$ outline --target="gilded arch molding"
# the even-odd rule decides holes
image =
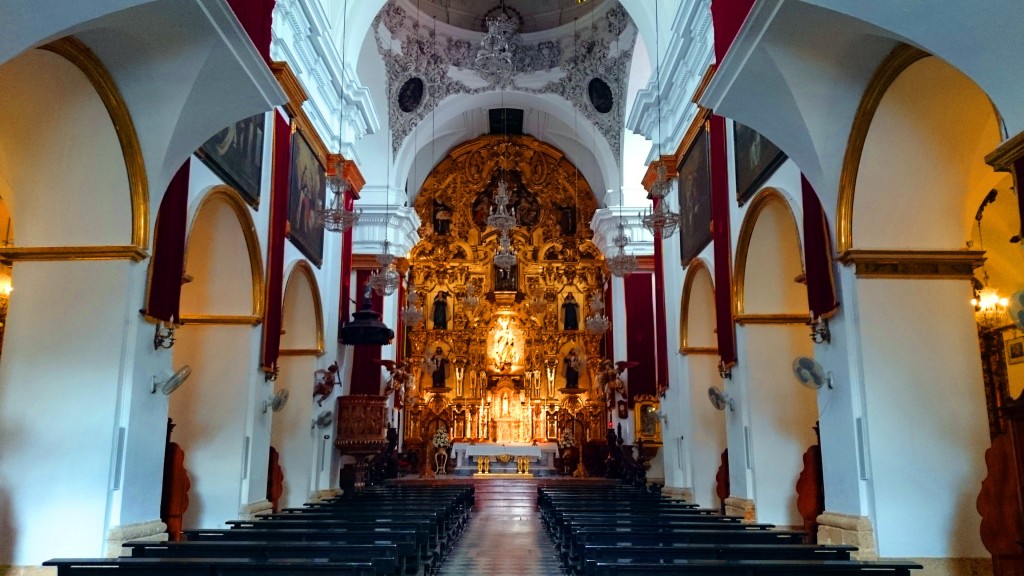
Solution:
[[[681,299],[680,332],[680,353],[685,355],[692,354],[718,354],[718,347],[693,347],[689,345],[688,335],[689,331],[689,318],[690,304],[696,279],[702,271],[707,274],[713,291],[714,287],[714,280],[710,269],[702,258],[697,257],[688,267],[684,281]]]
[[[257,325],[261,323],[264,311],[264,298],[265,288],[262,257],[258,235],[247,204],[238,192],[230,186],[220,185],[211,188],[202,199],[196,209],[189,226],[184,259],[186,267],[189,261],[189,253],[192,247],[192,233],[199,217],[208,206],[215,202],[222,202],[230,208],[236,217],[245,242],[249,258],[251,277],[251,290],[252,306],[250,315],[183,314],[180,320],[180,324],[238,324]]]
[[[801,270],[804,270],[803,254],[799,227],[792,207],[782,192],[775,188],[767,187],[758,192],[751,201],[742,223],[737,244],[734,277],[734,313],[737,323],[782,324],[807,323],[807,315],[783,314],[744,314],[745,276],[751,240],[759,218],[766,208],[774,203],[781,203],[787,211],[797,243],[797,247]]]
[[[282,319],[287,318],[288,311],[287,306],[289,290],[292,289],[292,280],[297,277],[303,277],[308,285],[312,298],[315,318],[316,344],[315,349],[281,349],[278,355],[285,356],[323,355],[325,348],[325,343],[322,299],[317,280],[312,266],[305,260],[299,260],[292,267],[284,284],[285,288],[282,298]]]

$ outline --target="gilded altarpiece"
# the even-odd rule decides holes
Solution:
[[[423,224],[419,232],[421,240],[410,253],[410,274],[423,306],[424,320],[406,330],[406,354],[412,361],[414,387],[407,397],[405,445],[425,448],[438,428],[444,426],[456,441],[512,443],[558,441],[568,428],[578,443],[605,439],[606,413],[596,375],[603,353],[603,336],[583,331],[589,295],[604,287],[603,257],[593,242],[589,223],[597,206],[591,188],[562,152],[531,137],[487,135],[459,146],[437,165],[418,193],[415,208]],[[494,196],[502,181],[509,194],[508,208],[515,213],[517,225],[509,234],[518,261],[506,271],[494,265],[493,257],[499,246],[499,231],[487,226],[487,218],[495,208]]]

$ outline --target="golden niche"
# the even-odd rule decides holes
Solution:
[[[604,288],[603,258],[593,242],[589,224],[597,207],[591,187],[559,150],[531,137],[486,135],[456,147],[438,164],[422,186],[414,205],[422,223],[419,243],[410,251],[410,270],[420,301],[424,303],[424,321],[406,329],[406,357],[412,359],[415,388],[408,396],[405,438],[407,448],[424,448],[438,427],[446,427],[454,441],[519,443],[556,442],[569,432],[580,446],[587,441],[605,442],[606,412],[596,376],[603,353],[603,336],[583,331],[590,295]],[[499,246],[499,231],[487,226],[487,218],[495,208],[494,196],[502,182],[509,194],[508,209],[516,218],[516,226],[509,234],[517,263],[507,270],[494,266],[493,257]]]

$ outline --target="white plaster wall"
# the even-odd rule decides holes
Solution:
[[[14,217],[29,225],[20,226],[17,246],[125,245],[131,242],[131,206],[127,175],[121,150],[113,124],[100,98],[84,74],[68,60],[48,51],[32,50],[0,67],[0,81],[6,94],[0,101],[0,115],[5,129],[0,134],[0,171],[13,193],[4,197]]]
[[[696,502],[705,507],[718,507],[719,500],[716,494],[716,478],[721,462],[721,453],[726,449],[726,418],[725,413],[714,408],[708,398],[707,389],[711,386],[721,387],[722,380],[718,373],[719,356],[711,354],[692,354],[687,357],[689,377],[689,401],[692,412],[692,423],[689,440],[690,453],[691,484]]]
[[[313,429],[311,422],[321,411],[330,410],[330,402],[325,402],[323,407],[318,407],[312,399],[313,373],[316,369],[317,360],[316,356],[286,356],[279,360],[280,374],[277,387],[289,389],[290,393],[289,402],[281,411],[273,415],[271,439],[270,444],[278,450],[284,475],[283,492],[279,503],[281,508],[300,506],[309,500],[317,438],[323,435],[321,429]]]
[[[857,179],[854,207],[853,234],[856,248],[905,248],[958,249],[970,238],[975,210],[987,191],[1000,179],[984,161],[984,156],[998,145],[1000,139],[996,116],[988,97],[968,78],[937,58],[925,58],[912,65],[895,80],[881,101],[866,138]]]
[[[104,545],[107,496],[113,474],[119,387],[123,383],[122,359],[129,345],[124,333],[131,263],[116,261],[95,262],[21,262],[16,265],[16,288],[11,298],[0,372],[0,564],[29,565],[57,556],[98,556]],[[61,538],[53,538],[54,530],[60,530]]]
[[[190,380],[170,397],[170,416],[177,425],[171,438],[185,450],[185,465],[191,481],[190,504],[183,521],[184,528],[211,528],[221,526],[227,520],[237,518],[242,498],[240,483],[243,475],[245,426],[248,403],[246,367],[254,362],[248,336],[253,329],[249,326],[220,326],[186,325],[178,330],[178,340],[174,348],[174,365],[191,365],[193,372]]]
[[[754,489],[759,521],[785,525],[803,525],[796,506],[796,481],[803,467],[802,456],[809,446],[816,442],[813,427],[817,417],[817,401],[814,393],[800,385],[793,375],[791,366],[794,357],[812,354],[812,344],[803,326],[781,325],[747,325],[738,330],[746,345],[746,359],[751,407],[751,450],[753,462]]]
[[[977,338],[971,308],[966,303],[971,293],[968,282],[960,280],[877,280],[858,280],[863,353],[865,400],[870,466],[868,471],[873,484],[875,523],[879,554],[884,557],[986,557],[979,536],[980,519],[974,505],[985,471],[984,452],[988,445],[987,422]]]

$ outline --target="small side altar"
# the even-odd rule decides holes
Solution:
[[[557,444],[553,442],[523,443],[495,443],[489,442],[477,443],[455,442],[452,451],[456,458],[456,473],[503,474],[519,474],[533,476],[533,472],[555,472],[554,460],[557,453]]]

